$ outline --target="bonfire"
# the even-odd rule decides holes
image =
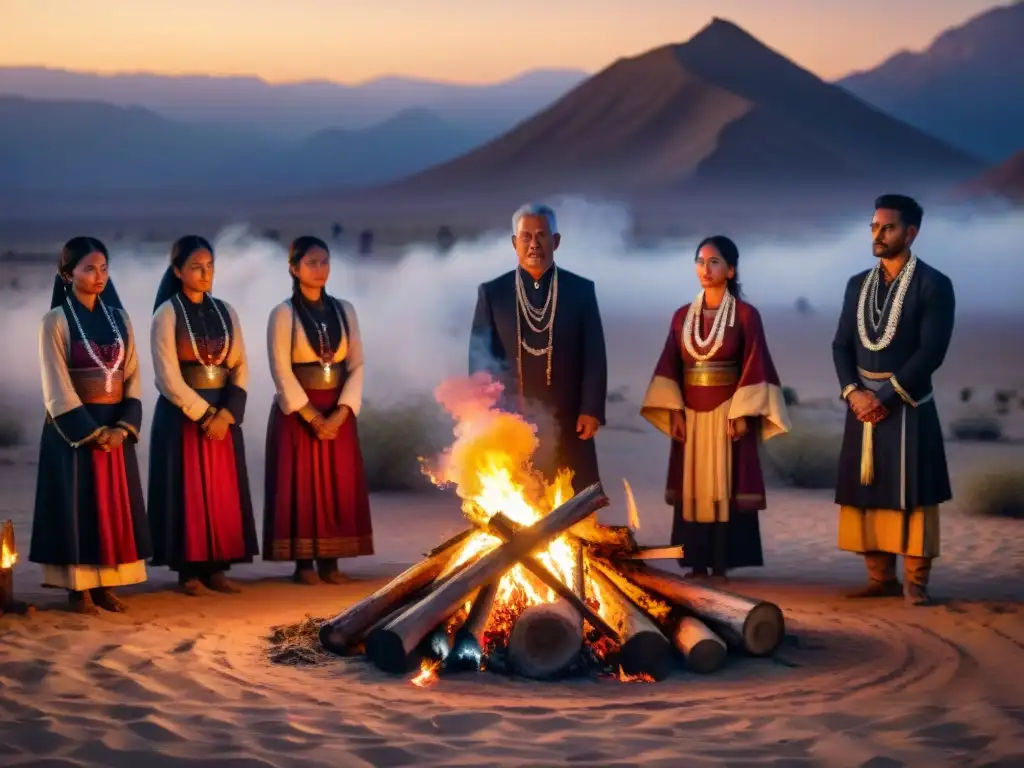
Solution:
[[[322,625],[318,636],[323,647],[341,655],[365,654],[383,671],[410,675],[413,685],[430,685],[446,672],[492,670],[540,680],[593,673],[627,682],[655,682],[669,676],[681,658],[693,671],[710,672],[723,665],[730,647],[756,655],[768,655],[778,647],[783,635],[783,617],[777,606],[726,593],[650,567],[647,563],[659,557],[680,557],[678,547],[640,547],[633,536],[640,520],[627,483],[629,527],[601,525],[595,513],[610,503],[599,483],[575,492],[571,473],[561,470],[550,483],[530,463],[538,445],[535,427],[520,416],[497,408],[503,388],[489,377],[480,375],[442,383],[435,396],[455,419],[454,442],[436,461],[423,461],[423,470],[438,487],[455,487],[470,527],[425,554],[425,558],[373,594]]]
[[[32,605],[16,599],[14,595],[14,567],[18,560],[18,555],[15,542],[13,522],[9,520],[0,523],[0,615],[15,613],[23,614],[30,613],[35,609]]]

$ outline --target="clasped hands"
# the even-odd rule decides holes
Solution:
[[[94,445],[97,449],[108,453],[120,447],[128,436],[128,432],[122,427],[101,427],[93,441]]]
[[[309,422],[310,426],[319,440],[332,440],[336,438],[341,428],[350,416],[352,412],[349,406],[345,405],[341,405],[328,416],[324,416],[320,414],[315,415]]]
[[[878,399],[872,391],[858,389],[850,393],[847,398],[847,402],[859,421],[874,424],[878,423],[888,416],[888,410]]]
[[[225,408],[220,408],[213,413],[206,416],[200,424],[201,428],[208,439],[221,441],[225,438],[231,425],[235,423],[233,415]]]
[[[683,411],[672,411],[670,418],[670,434],[671,438],[680,442],[685,442],[686,434],[685,416]],[[748,434],[749,430],[748,420],[744,417],[738,417],[733,419],[729,419],[727,424],[728,436],[731,440],[736,441]]]

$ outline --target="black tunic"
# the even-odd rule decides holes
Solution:
[[[546,381],[547,355],[537,356],[522,350],[522,399],[520,395],[519,366],[517,352],[517,303],[514,270],[480,286],[472,327],[469,354],[469,373],[489,372],[505,384],[506,397],[503,407],[521,413],[538,426],[541,447],[534,461],[538,469],[551,479],[557,469],[565,467],[574,471],[573,488],[578,491],[600,480],[594,439],[580,440],[575,428],[580,415],[591,415],[604,425],[607,393],[607,363],[604,334],[593,282],[566,270],[558,268],[558,294],[554,323],[551,386]],[[530,302],[538,309],[544,305],[554,271],[550,268],[541,278],[537,289],[530,274],[520,269]],[[521,317],[521,329],[525,343],[537,350],[547,348],[547,334],[535,334]]]
[[[833,346],[834,363],[841,390],[855,384],[872,389],[890,414],[874,427],[874,481],[869,485],[861,484],[860,471],[863,426],[851,410],[847,413],[835,499],[837,504],[865,509],[893,509],[906,510],[943,503],[952,498],[940,422],[932,394],[932,376],[945,359],[954,327],[955,297],[952,281],[945,275],[919,259],[903,303],[902,315],[891,344],[875,353],[862,345],[858,331],[858,304],[861,287],[869,271],[856,274],[848,283]],[[858,369],[874,374],[889,373],[891,378],[873,381],[862,376]],[[880,288],[881,299],[876,305],[881,309],[888,286],[883,283]],[[883,330],[892,306],[891,300],[881,323]],[[876,338],[869,324],[869,338]]]

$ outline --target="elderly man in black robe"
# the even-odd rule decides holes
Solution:
[[[607,392],[607,361],[602,323],[593,282],[557,266],[553,258],[560,241],[555,212],[546,205],[529,204],[518,209],[512,219],[512,244],[518,256],[517,268],[481,285],[472,326],[469,355],[469,373],[488,372],[505,384],[505,407],[521,413],[538,426],[540,448],[535,459],[537,468],[551,479],[560,468],[573,471],[573,488],[577,491],[600,480],[594,437],[604,423]]]
[[[849,406],[839,465],[836,500],[840,507],[838,543],[840,548],[864,556],[870,583],[850,596],[882,597],[903,595],[910,606],[930,603],[927,588],[932,562],[940,554],[939,505],[952,499],[941,428],[933,394],[932,377],[945,359],[954,327],[955,297],[951,279],[910,252],[921,225],[924,210],[910,197],[886,194],[877,199],[871,225],[876,266],[853,277],[848,284],[833,346],[834,362],[842,397]],[[895,568],[898,555],[904,558],[904,581],[901,589]]]

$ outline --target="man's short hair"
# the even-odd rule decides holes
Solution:
[[[520,220],[525,216],[543,216],[547,221],[552,235],[558,234],[557,218],[554,209],[545,204],[535,203],[527,203],[517,209],[512,218],[512,224],[513,236],[517,233]]]
[[[908,196],[897,194],[883,194],[876,199],[874,205],[875,209],[895,210],[899,213],[901,222],[906,227],[914,227],[920,229],[923,217],[923,209],[917,201]]]

